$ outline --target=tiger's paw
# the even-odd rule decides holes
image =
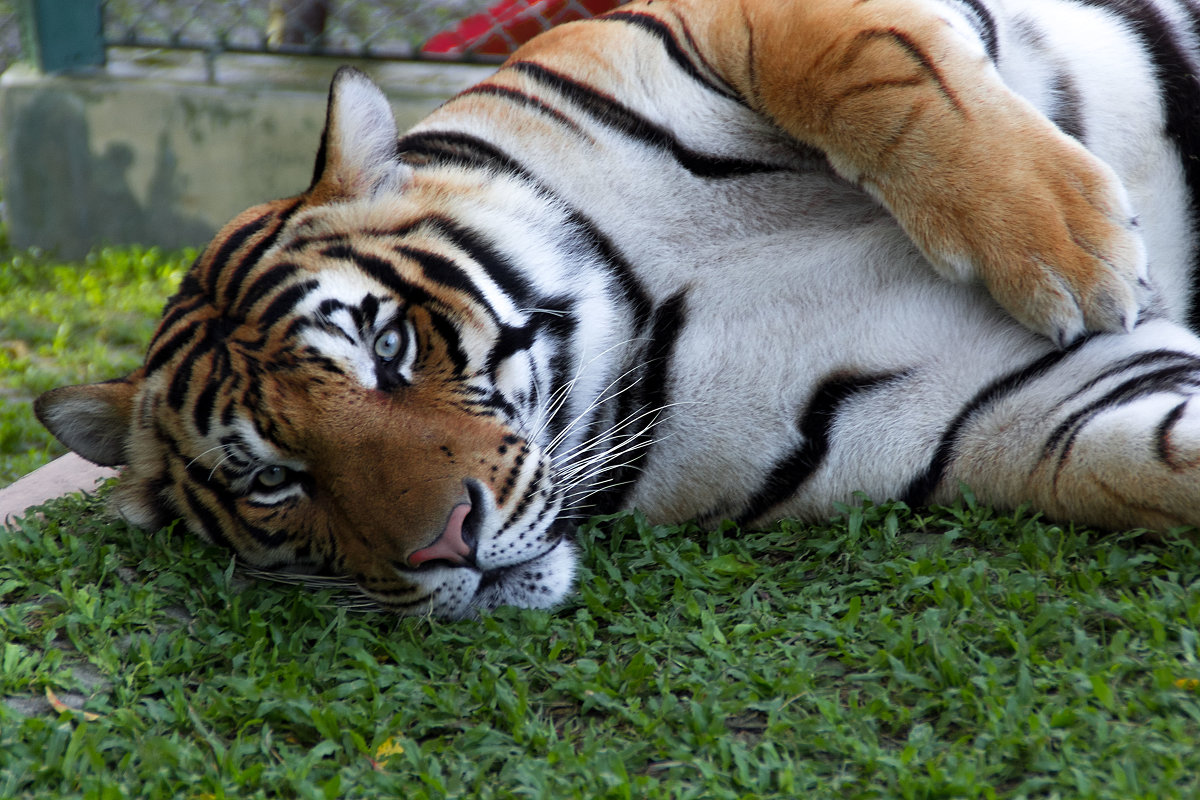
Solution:
[[[1146,252],[1125,190],[1109,166],[1047,124],[1010,131],[1004,143],[991,136],[987,160],[959,184],[938,188],[951,194],[946,200],[932,200],[932,214],[916,208],[915,215],[924,219],[926,237],[915,237],[937,269],[956,277],[981,279],[996,300],[1021,323],[1064,347],[1086,333],[1130,331],[1137,322],[1140,304],[1148,288]]]

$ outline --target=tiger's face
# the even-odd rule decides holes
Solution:
[[[362,75],[343,72],[336,81],[314,184],[300,197],[254,207],[228,224],[201,255],[166,308],[142,368],[121,381],[50,391],[37,402],[38,416],[71,448],[100,463],[126,465],[114,500],[122,515],[149,528],[181,516],[191,529],[257,567],[271,570],[297,566],[350,577],[375,602],[403,613],[460,616],[498,605],[546,606],[562,598],[573,581],[573,546],[558,520],[564,497],[554,484],[551,456],[536,440],[537,416],[505,356],[504,327],[489,299],[444,247],[431,244],[430,188],[412,185],[413,175],[394,158],[396,128],[362,112],[362,94],[379,93]],[[380,95],[364,105],[378,109]]]

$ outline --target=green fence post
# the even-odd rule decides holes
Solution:
[[[100,66],[106,62],[103,37],[101,0],[18,0],[18,8],[24,52],[44,72],[55,72]]]

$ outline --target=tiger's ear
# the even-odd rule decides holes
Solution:
[[[398,130],[390,105],[385,95],[365,74],[354,68],[343,66],[334,75],[329,94],[326,122],[308,195],[310,200],[318,203],[341,199],[367,198],[380,193],[401,191],[411,177],[411,168],[399,161],[397,148]]]
[[[126,445],[129,438],[134,397],[139,383],[131,377],[97,384],[61,387],[42,394],[34,401],[34,411],[39,420],[59,441],[84,458],[104,466],[117,466],[127,463]]]

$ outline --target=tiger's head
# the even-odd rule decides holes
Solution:
[[[428,187],[398,158],[396,125],[385,97],[363,74],[344,68],[334,80],[313,182],[303,195],[254,207],[231,221],[202,252],[165,309],[142,366],[121,380],[52,390],[35,401],[37,417],[68,447],[98,464],[125,466],[113,499],[118,512],[138,526],[156,528],[175,518],[252,566],[270,570],[302,568],[351,577],[369,598],[401,613],[460,617],[497,605],[548,606],[563,597],[573,581],[574,547],[560,518],[565,497],[555,485],[549,449],[535,441],[526,357],[512,340],[519,311],[501,301],[476,261],[463,255],[468,234],[448,235],[448,203],[482,190],[470,173],[441,175]]]

